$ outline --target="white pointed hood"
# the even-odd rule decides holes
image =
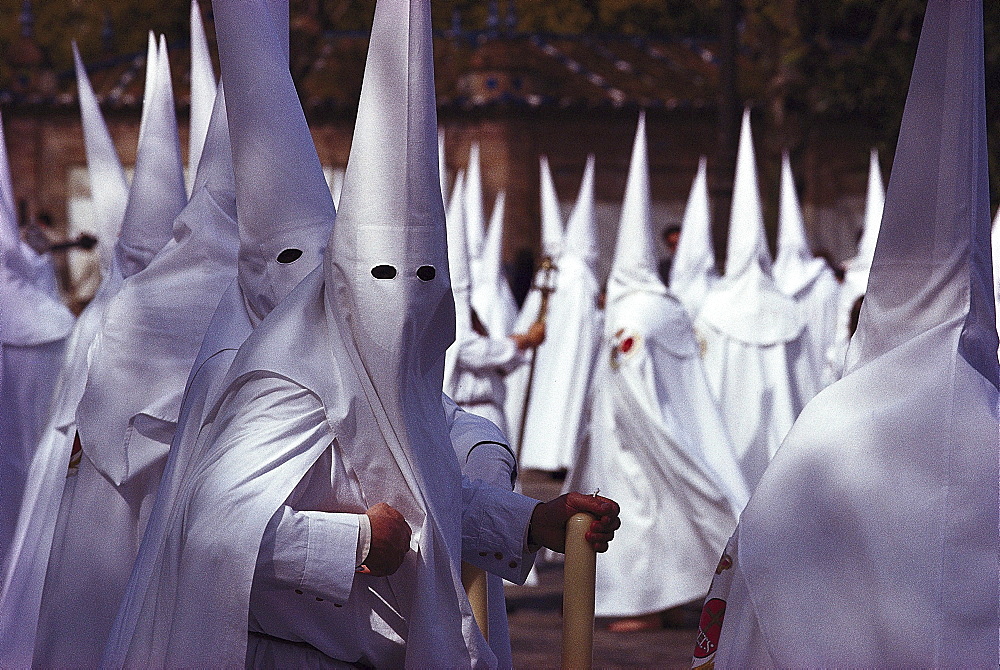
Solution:
[[[719,278],[716,266],[712,235],[707,183],[707,159],[702,155],[687,201],[683,217],[680,238],[670,271],[670,290],[682,301],[692,318],[696,316],[709,289]]]
[[[4,263],[15,275],[58,300],[58,292],[51,260],[49,254],[39,254],[20,238],[19,226],[14,201],[12,176],[2,123],[0,116],[0,263]],[[66,319],[60,319],[60,328],[65,327]]]
[[[596,277],[599,260],[599,250],[596,231],[596,219],[594,191],[595,157],[590,153],[587,158],[583,176],[574,207],[569,216],[563,241],[562,255],[580,259]]]
[[[510,334],[517,316],[517,307],[502,264],[502,251],[506,195],[501,191],[497,196],[491,216],[490,224],[478,263],[478,269],[472,276],[473,283],[472,304],[477,314],[491,336],[498,337],[505,337]]]
[[[254,12],[215,12],[222,78],[226,85],[229,126],[232,137],[240,232],[239,281],[248,313],[256,326],[321,260],[336,212],[288,66],[287,49],[287,16],[277,17],[271,5],[271,19],[263,24]],[[254,44],[253,53],[248,52],[247,44]]]
[[[123,220],[129,189],[124,170],[100,109],[77,47],[74,41],[73,50],[90,187],[97,229],[98,249],[102,272],[106,276],[111,270],[115,246]]]
[[[858,328],[848,353],[845,374],[952,318],[965,319],[959,350],[968,363],[996,386],[998,382],[994,287],[991,268],[989,194],[987,171],[981,4],[977,3],[936,3],[931,0],[911,81],[871,269],[880,279],[868,286]]]
[[[484,243],[486,231],[485,218],[483,206],[483,196],[480,155],[480,144],[474,140],[470,146],[465,186],[465,217],[467,229],[467,241],[469,248],[469,255],[473,276],[473,282],[477,279],[479,261]]]
[[[196,173],[204,145],[216,93],[216,82],[198,0],[192,0],[190,11],[190,33],[191,73],[188,157],[188,167],[192,175]]]
[[[563,226],[559,203],[552,176],[547,156],[539,157],[540,171],[541,244],[543,256],[557,260],[561,252],[563,241]]]
[[[856,255],[847,262],[847,273],[852,277],[848,280],[858,284],[859,290],[863,293],[867,284],[868,274],[870,270],[880,229],[886,195],[882,178],[877,149],[873,148],[870,154],[870,161],[863,229],[859,242]]]
[[[324,262],[327,319],[354,352],[354,373],[379,422],[379,433],[399,467],[395,489],[409,488],[413,497],[401,508],[412,528],[421,556],[413,574],[412,609],[407,616],[406,665],[425,664],[432,658],[445,667],[469,666],[493,657],[472,618],[458,572],[461,558],[460,473],[440,406],[445,352],[455,337],[455,305],[450,288],[445,216],[439,180],[430,5],[429,0],[380,0],[377,4],[356,123],[338,217]]]
[[[172,224],[187,202],[168,54],[165,39],[161,36],[151,99],[144,102],[145,128],[141,128],[134,175],[130,189],[116,251],[119,267],[126,278],[143,269],[172,236]]]
[[[796,191],[788,153],[784,151],[782,158],[780,197],[778,247],[777,257],[773,269],[775,283],[785,294],[794,297],[810,285],[821,275],[829,271],[824,260],[814,256],[806,238],[803,217]]]
[[[392,414],[404,399],[390,399],[400,393],[438,404],[444,352],[454,337],[454,302],[450,291],[444,206],[441,199],[436,146],[437,132],[429,3],[421,0],[380,0],[377,6],[354,134],[341,200],[341,212],[330,239],[331,252],[324,261],[330,309],[345,318],[367,374]],[[397,387],[400,375],[413,376],[414,388]]]
[[[929,0],[923,21],[866,296],[844,376],[807,405],[765,473],[741,517],[729,570],[715,579],[732,582],[715,666],[744,666],[746,657],[771,667],[994,667],[998,659],[998,582],[997,341],[989,243],[989,194],[983,49],[982,3]]]
[[[73,327],[74,317],[61,302],[33,280],[35,274],[28,265],[33,260],[27,255],[35,253],[29,248],[25,249],[18,236],[16,223],[3,207],[0,211],[0,233],[6,233],[0,237],[0,350],[4,344],[28,347],[56,341],[66,337]],[[0,144],[4,140],[0,132]]]
[[[757,170],[750,121],[750,109],[746,108],[743,115],[734,182],[725,274],[728,279],[733,279],[749,271],[754,264],[767,274],[771,274],[771,259],[766,240],[761,200],[758,187]]]
[[[211,193],[230,219],[236,221],[236,191],[231,134],[229,130],[226,98],[221,82],[214,97],[201,155],[204,160],[199,160],[198,168],[192,181],[193,193],[205,188]]]
[[[147,36],[147,44],[146,67],[143,95],[143,105],[140,119],[139,138],[140,144],[143,135],[147,126],[150,109],[150,102],[153,96],[155,88],[158,69],[159,50],[156,36],[151,29]]]
[[[763,346],[792,341],[801,334],[804,324],[797,304],[779,290],[772,277],[770,255],[767,247],[750,124],[750,114],[748,109],[744,111],[734,183],[725,276],[706,297],[698,317],[729,337],[748,344]]]
[[[194,185],[194,194],[172,225],[173,237],[145,268],[126,279],[107,309],[100,336],[90,350],[91,361],[86,388],[77,408],[77,424],[84,450],[97,469],[118,486],[165,456],[178,420],[185,383],[221,295],[234,278],[237,247],[235,191],[224,95],[220,89]],[[151,123],[147,138],[156,133]]]
[[[608,305],[629,293],[639,291],[667,294],[667,290],[658,275],[658,261],[654,243],[654,235],[651,212],[645,116],[644,110],[640,114],[632,152],[613,263],[608,281],[607,300]]]

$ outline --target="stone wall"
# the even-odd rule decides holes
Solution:
[[[507,191],[504,261],[522,283],[537,250],[539,217],[538,155],[548,155],[556,189],[566,214],[574,201],[588,152],[596,155],[596,198],[605,272],[610,263],[637,115],[634,110],[554,109],[508,108],[503,110],[467,112],[444,109],[438,118],[445,131],[449,188],[457,170],[467,167],[469,146],[475,138],[481,143],[485,207],[487,218],[499,190]],[[871,130],[845,123],[808,132],[792,161],[803,204],[808,234],[815,248],[826,250],[838,261],[852,255],[863,212]],[[79,170],[86,167],[82,133],[75,109],[6,109],[4,119],[16,199],[28,217],[43,212],[52,216],[54,238],[73,233],[68,230],[70,189],[81,190]],[[679,222],[700,155],[712,153],[714,139],[713,116],[704,110],[652,111],[647,119],[654,217],[657,227]],[[346,165],[354,120],[344,114],[310,118],[317,150],[324,165],[337,169]],[[758,162],[769,237],[775,238],[780,154],[758,140]],[[108,125],[127,169],[134,164],[139,115],[133,113],[109,114]],[[181,150],[187,150],[186,119],[181,118]],[[72,280],[64,259],[58,263],[68,288]],[[716,238],[724,252],[725,230],[716,230]],[[73,252],[80,259],[85,252]]]

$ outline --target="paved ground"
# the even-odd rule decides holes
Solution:
[[[553,668],[559,666],[561,645],[561,618],[562,564],[547,563],[540,566],[538,572],[540,584],[535,587],[507,586],[507,598],[515,668]],[[605,628],[607,621],[598,619],[595,632],[594,668],[689,668],[696,634],[697,610],[678,610],[670,613],[675,625],[665,629],[626,634],[609,632]],[[544,500],[558,496],[561,484],[543,473],[529,471],[522,474],[522,485],[526,494]]]

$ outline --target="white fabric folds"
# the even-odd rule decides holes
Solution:
[[[982,3],[930,0],[924,19],[865,301],[843,379],[824,390],[806,407],[754,493],[721,565],[706,607],[695,664],[714,661],[715,667],[994,667],[998,658],[998,498],[997,339],[990,259]]]
[[[747,484],[753,488],[793,422],[798,410],[798,395],[791,373],[794,362],[802,353],[804,326],[798,305],[778,289],[772,277],[770,256],[765,238],[748,109],[744,114],[735,176],[725,276],[707,294],[694,326],[705,343],[703,360],[710,385],[723,412]]]
[[[651,214],[644,117],[640,115],[611,275],[604,336],[595,375],[589,440],[566,483],[570,490],[599,490],[623,506],[622,526],[597,565],[597,615],[602,616],[630,616],[656,612],[702,597],[708,585],[712,567],[748,496],[721,414],[712,398],[699,357],[699,347],[685,309],[658,279]]]

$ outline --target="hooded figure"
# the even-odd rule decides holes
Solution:
[[[172,237],[171,224],[187,202],[184,186],[182,162],[177,130],[176,115],[167,47],[165,39],[161,34],[154,73],[150,104],[144,104],[135,170],[124,215],[127,225],[123,224],[116,247],[116,256],[123,278],[127,278],[147,266],[153,257]]]
[[[44,427],[50,402],[58,377],[67,336],[73,325],[73,317],[63,304],[12,268],[28,261],[17,246],[0,249],[0,557],[6,554],[13,540],[17,518],[31,462]]]
[[[786,150],[782,159],[778,246],[777,257],[773,268],[774,280],[779,289],[798,303],[804,322],[804,353],[796,359],[793,373],[798,394],[798,408],[803,407],[824,385],[828,349],[832,346],[840,287],[825,260],[814,256],[807,242],[802,213],[796,193],[789,156]]]
[[[471,316],[471,280],[467,247],[463,201],[465,174],[461,169],[456,176],[446,214],[446,223],[450,277],[453,296],[456,308],[455,342],[449,347],[446,353],[443,383],[443,390],[450,398],[455,399],[461,371],[458,366],[462,343],[478,336],[473,327]]]
[[[540,164],[540,186],[541,236],[542,254],[556,262],[561,256],[564,232],[564,228],[557,194],[554,185],[550,167],[546,156],[541,156],[539,160]]]
[[[628,510],[615,542],[597,566],[597,616],[630,617],[654,613],[700,598],[705,592],[719,547],[723,547],[748,496],[721,416],[713,400],[699,357],[699,346],[684,308],[659,278],[651,213],[644,115],[640,116],[631,160],[616,249],[609,280],[603,345],[592,385],[593,402],[589,439],[566,483],[580,490],[606,490]]]
[[[476,333],[471,321],[470,276],[463,215],[464,171],[458,171],[446,215],[449,275],[456,308],[455,342],[446,351],[443,391],[459,406],[468,410],[468,415],[462,417],[464,426],[452,427],[453,444],[465,474],[504,489],[513,487],[516,477],[516,469],[505,433],[504,417],[500,403],[505,392],[502,371],[523,362],[523,357],[515,343],[509,338],[493,338]],[[498,575],[488,574],[489,644],[497,659],[499,667],[513,667],[503,581]],[[470,459],[470,438],[473,446],[483,440],[493,440],[507,449],[510,457],[510,469],[503,466],[504,461],[494,460],[496,467],[485,468],[481,460]],[[472,416],[484,419],[485,427],[476,428]],[[491,425],[498,431],[492,439],[487,435]],[[483,456],[481,448],[475,455]]]
[[[843,378],[823,391],[805,408],[759,484],[722,559],[703,615],[694,664],[721,667],[994,667],[998,658],[998,499],[997,338],[990,257],[982,3],[929,0],[904,110],[869,286]]]
[[[790,427],[799,409],[800,394],[791,371],[803,349],[803,323],[798,305],[778,289],[772,277],[770,256],[765,238],[748,110],[744,112],[734,185],[725,277],[708,292],[694,327],[703,340],[703,360],[707,377],[724,416],[747,484],[752,489]]]
[[[521,306],[513,330],[527,328],[538,319],[540,313],[541,297],[540,287],[554,288],[553,283],[555,276],[552,268],[557,267],[563,244],[564,226],[558,198],[547,157],[543,155],[539,159],[540,185],[540,218],[542,257],[552,263],[550,268],[541,267],[537,270],[532,284]],[[530,365],[509,371],[504,379],[506,388],[505,403],[506,423],[517,433],[520,428]],[[517,445],[517,450],[521,451],[521,445]],[[533,355],[537,357],[537,349]]]
[[[531,398],[527,403],[527,419],[523,418],[528,371],[524,367],[508,378],[508,414],[512,427],[520,434],[521,421],[527,420],[523,430],[523,443],[519,445],[519,465],[524,468],[554,471],[571,469],[575,464],[585,426],[586,403],[591,379],[601,340],[602,316],[597,303],[600,290],[594,202],[594,158],[592,154],[587,160],[576,203],[570,216],[564,237],[557,243],[551,239],[546,243],[546,223],[543,215],[543,246],[546,251],[561,251],[548,278],[543,267],[537,274],[536,283],[554,288],[549,298],[546,320],[547,339],[535,350],[535,370]],[[539,316],[541,293],[537,285],[527,297],[515,330],[527,330]],[[543,213],[546,200],[543,189]]]
[[[15,202],[11,171],[1,117],[0,118],[0,249],[9,250],[16,248],[20,249],[20,254],[6,253],[6,262],[13,273],[34,286],[45,292],[57,301],[61,300],[51,253],[37,253],[28,243],[21,239]]]
[[[502,262],[502,246],[504,231],[504,221],[506,194],[502,192],[497,195],[491,217],[490,223],[478,262],[478,268],[472,276],[472,304],[488,334],[494,337],[506,337],[512,333],[518,310]]]
[[[37,253],[20,238],[14,206],[11,176],[2,125],[0,120],[0,560],[5,556],[12,540],[30,464],[39,442],[61,365],[64,347],[74,322],[73,316],[60,301],[50,258]]]
[[[77,432],[82,450],[74,485],[64,492],[43,591],[34,662],[47,667],[92,666],[98,664],[137,552],[176,425],[185,383],[220,295],[234,278],[237,238],[231,159],[223,101],[220,97],[213,135],[203,154],[192,198],[171,223],[157,217],[167,215],[155,209],[163,203],[183,199],[183,180],[168,181],[173,190],[163,193],[155,189],[163,182],[143,180],[156,172],[138,169],[127,214],[155,229],[164,227],[173,234],[148,265],[126,278],[107,308],[103,324],[89,352],[90,362],[85,390],[77,408]],[[143,142],[159,139],[158,145],[167,141],[174,108],[165,104],[151,110]],[[154,101],[170,100],[163,86],[169,83],[165,51],[161,53]],[[139,167],[148,166],[149,154],[140,153]],[[180,176],[179,163],[174,161],[173,176]]]
[[[379,666],[492,664],[493,657],[473,622],[458,574],[461,557],[513,579],[522,579],[530,566],[522,541],[535,502],[485,485],[464,484],[453,446],[454,421],[442,408],[441,388],[444,353],[455,329],[436,159],[429,3],[381,2],[377,8],[356,130],[342,196],[343,205],[324,262],[272,310],[241,347],[201,428],[205,446],[186,467],[169,513],[160,562],[125,663],[208,666],[278,662],[292,665],[334,658]],[[267,68],[279,55],[285,76],[278,97],[295,99],[286,60],[266,8],[259,2],[216,2],[215,13],[225,87],[232,88],[231,72],[250,63],[245,45],[254,45],[253,58]],[[415,548],[391,578],[354,573],[370,556],[361,519],[379,502],[389,502],[412,525]],[[258,187],[264,193],[239,209],[257,220],[290,186],[310,189],[302,197],[331,199],[313,153],[315,179],[306,184],[264,180]],[[502,504],[513,530],[497,527],[489,542],[463,546],[463,519],[469,507],[488,510]],[[298,247],[287,247],[273,255],[292,267],[299,261]],[[285,123],[308,131],[300,108]],[[248,286],[268,288],[265,272]],[[474,517],[473,529],[495,517]],[[250,126],[248,138],[258,138],[259,126]],[[233,148],[239,173],[241,149]]]
[[[867,286],[884,207],[885,195],[877,151],[874,147],[871,151],[863,230],[856,255],[847,261],[844,280],[841,288],[833,341],[827,355],[826,384],[832,383],[843,375],[846,354],[851,338],[850,326],[855,303],[864,296]]]
[[[261,58],[247,54],[239,32],[219,30],[220,63],[229,93],[221,111],[226,121],[217,128],[228,133],[227,144],[231,141],[235,184],[234,204],[238,215],[239,240],[232,240],[234,252],[230,259],[237,277],[222,294],[190,373],[156,500],[101,664],[110,667],[153,664],[160,645],[166,644],[154,622],[173,584],[164,563],[167,538],[187,472],[207,448],[199,429],[222,391],[221,384],[237,351],[258,323],[320,262],[336,215],[288,69],[288,3],[284,0],[270,0],[256,11],[266,11],[276,34]]]
[[[684,305],[692,319],[697,317],[705,297],[712,286],[719,280],[713,248],[707,181],[707,160],[701,156],[697,173],[691,188],[682,221],[680,238],[670,271],[670,289]]]
[[[66,476],[76,432],[76,410],[86,384],[90,347],[102,323],[109,303],[121,286],[122,277],[117,265],[115,248],[128,196],[128,187],[123,169],[78,52],[74,43],[73,47],[89,177],[99,240],[97,249],[102,278],[95,295],[76,321],[68,340],[46,424],[30,468],[13,541],[5,557],[0,588],[0,663],[12,666],[26,666],[31,664],[42,587],[64,486],[73,486],[77,480]],[[149,65],[155,65],[155,50]],[[151,70],[146,79],[154,77]]]
[[[542,341],[545,329],[538,327],[526,334],[495,335],[480,323],[475,323],[473,317],[472,294],[475,283],[472,279],[465,235],[468,230],[464,221],[463,193],[466,185],[464,173],[460,172],[454,186],[446,217],[447,223],[449,267],[453,294],[456,306],[456,341],[448,348],[445,363],[444,392],[459,406],[478,416],[484,417],[506,434],[510,428],[505,410],[508,384],[511,376],[522,370],[526,359],[524,351]]]

